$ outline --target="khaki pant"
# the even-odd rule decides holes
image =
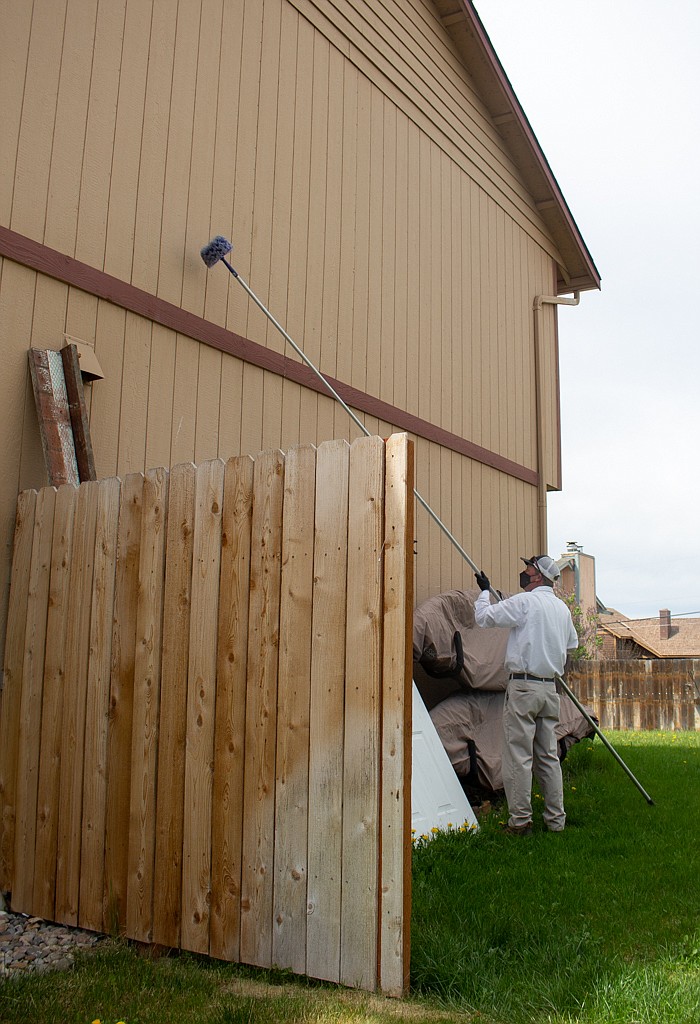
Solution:
[[[532,822],[531,790],[533,773],[540,784],[544,801],[543,819],[550,831],[564,830],[565,820],[561,766],[558,758],[555,731],[559,718],[559,697],[554,683],[511,679],[508,684],[504,707],[502,769],[504,786],[509,812],[509,824],[520,826]]]

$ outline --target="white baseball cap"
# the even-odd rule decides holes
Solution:
[[[543,555],[537,555],[530,558],[523,558],[521,555],[521,559],[525,564],[534,566],[540,574],[552,582],[556,581],[560,576],[560,570],[556,562],[549,556],[545,554]]]

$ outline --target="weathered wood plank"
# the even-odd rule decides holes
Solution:
[[[345,669],[345,634],[347,562],[349,445],[344,441],[330,441],[320,445],[317,452],[315,515],[314,569],[309,746],[309,804],[306,973],[312,976],[334,982],[340,981],[342,824]]]
[[[259,454],[255,461],[251,559],[245,749],[246,755],[244,786],[244,822],[241,897],[241,961],[259,966],[271,966],[274,832],[275,737],[276,733],[279,629],[281,533],[284,473],[284,457],[278,450]]]
[[[386,443],[383,624],[381,796],[380,926],[381,931],[379,983],[385,995],[401,996],[409,984],[410,957],[411,832],[412,689],[413,541],[413,445],[406,435],[392,435]]]
[[[70,344],[61,348],[61,356],[75,453],[80,481],[89,481],[97,479],[82,378],[77,348],[75,344]]]
[[[156,782],[164,576],[168,494],[168,471],[159,467],[146,473],[143,490],[134,669],[131,757],[131,780],[127,874],[128,880],[126,918],[127,936],[148,942],[152,934],[155,840]]]
[[[384,443],[378,437],[366,437],[353,442],[350,452],[348,535],[348,592],[346,638],[346,684],[343,789],[343,831],[341,953],[341,983],[373,990],[377,983],[379,815],[381,643]]]
[[[28,489],[18,495],[15,523],[12,566],[4,663],[3,687],[0,693],[0,887],[4,891],[11,891],[14,872],[14,856],[16,805],[17,764],[25,637],[27,620],[27,603],[34,531],[36,492]]]
[[[107,773],[108,788],[105,833],[105,928],[111,933],[123,933],[126,922],[129,817],[131,778],[130,774],[131,758],[136,624],[144,476],[140,473],[127,476],[122,483],[118,530],[109,708]]]
[[[63,715],[63,751],[61,759],[60,802],[58,828],[55,914],[58,921],[74,926],[78,923],[84,752],[86,712],[88,653],[89,649],[97,505],[99,484],[89,481],[79,487],[76,505],[68,617],[66,636],[66,658]]]
[[[306,953],[307,897],[310,681],[312,632],[314,532],[314,513],[316,450],[313,445],[291,448],[286,455],[283,508],[278,707],[275,794],[275,834],[272,957],[273,965],[300,973],[305,971]]]
[[[187,704],[187,733],[185,771],[183,857],[185,869],[183,876],[181,942],[183,948],[206,953],[209,949],[209,933],[211,890],[211,843],[217,641],[218,606],[224,473],[224,462],[213,460],[198,467],[196,477],[195,511]]]
[[[189,654],[195,487],[196,467],[191,463],[183,463],[171,468],[167,529],[162,649],[160,714],[157,780],[155,867],[158,889],[153,912],[153,941],[175,948],[180,941],[182,886],[182,860],[187,699],[187,671]]]
[[[67,483],[77,485],[80,480],[62,361],[59,352],[30,348],[28,355],[37,414],[46,470],[50,484],[56,486]]]
[[[71,485],[64,485],[58,489],[56,496],[48,608],[41,734],[41,744],[37,810],[36,861],[33,895],[33,914],[51,920],[54,916],[58,816],[59,812],[60,769],[63,740],[63,704],[66,654],[66,637],[69,601],[73,534],[77,489]]]
[[[12,908],[21,913],[31,913],[33,895],[37,800],[44,665],[51,553],[56,492],[53,488],[44,488],[37,495],[34,522],[34,540],[30,567],[23,669],[23,681],[20,707],[16,797],[15,862],[12,892]]]
[[[120,484],[118,478],[109,478],[99,483],[96,522],[94,568],[88,664],[82,818],[82,835],[79,906],[79,923],[81,927],[98,931],[103,930],[104,853],[107,782],[107,742],[110,676]]]
[[[240,915],[246,689],[252,511],[254,461],[246,455],[229,459],[225,469],[219,614],[212,834],[212,893],[210,939],[210,955],[229,960],[238,960],[240,947]]]

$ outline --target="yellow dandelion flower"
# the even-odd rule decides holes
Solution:
[[[436,834],[440,831],[439,828],[434,826],[434,827],[431,828],[431,832],[432,834]]]

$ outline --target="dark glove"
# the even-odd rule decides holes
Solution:
[[[490,582],[488,578],[483,571],[482,571],[475,574],[475,578],[478,586],[481,591],[490,591]]]

